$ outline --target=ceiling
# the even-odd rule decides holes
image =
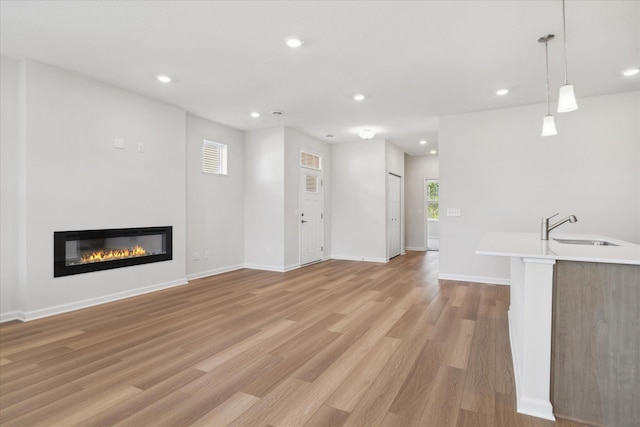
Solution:
[[[438,117],[454,114],[545,102],[544,49],[536,40],[547,33],[557,35],[549,44],[551,100],[557,99],[557,90],[564,80],[562,48],[562,4],[560,0],[432,1],[0,1],[0,53],[13,58],[26,57],[86,75],[97,80],[182,107],[193,114],[246,131],[284,125],[331,143],[357,141],[359,129],[370,128],[411,155],[426,154],[438,145]],[[640,66],[640,1],[567,0],[566,11],[569,81],[574,85],[579,105],[581,97],[640,90],[640,77],[622,77],[621,70]],[[295,34],[305,42],[295,51],[284,44],[284,39]],[[155,80],[158,74],[170,75],[174,80],[166,85]],[[511,92],[502,98],[494,92],[503,87]],[[352,100],[355,93],[367,95],[363,102]],[[262,113],[260,118],[249,117],[253,110]],[[271,114],[275,109],[286,113],[280,117]],[[420,138],[429,141],[425,148],[418,144]]]

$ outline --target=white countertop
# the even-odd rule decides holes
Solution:
[[[596,235],[572,234],[552,234],[548,241],[540,240],[540,233],[490,232],[486,232],[476,248],[476,254],[485,255],[548,259],[571,261],[640,265],[640,245],[604,236]],[[554,240],[554,238],[559,239],[582,240],[604,240],[620,246],[599,246],[561,243]]]

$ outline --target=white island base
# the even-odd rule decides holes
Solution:
[[[541,241],[538,233],[486,233],[479,244],[476,253],[482,255],[489,255],[510,257],[510,276],[511,298],[509,312],[509,331],[513,362],[518,412],[550,420],[555,420],[554,411],[550,398],[551,382],[551,353],[553,310],[554,266],[557,260],[568,261],[640,265],[640,245],[601,236],[569,235],[551,237],[549,241]],[[604,240],[614,244],[609,246],[593,246],[562,243],[562,238],[566,241],[587,240]]]
[[[553,271],[556,260],[531,258],[510,257],[511,275],[511,296],[509,312],[509,326],[516,390],[517,412],[551,420],[555,420],[550,400],[552,317]]]

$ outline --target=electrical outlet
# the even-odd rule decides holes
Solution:
[[[200,252],[196,252],[198,251],[194,252],[193,253],[193,259],[196,261],[200,260]]]
[[[461,216],[461,209],[459,208],[448,208],[446,211],[446,216],[451,217],[457,217]]]

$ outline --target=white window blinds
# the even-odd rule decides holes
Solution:
[[[304,167],[317,170],[321,170],[321,160],[320,156],[305,152],[300,152],[300,166]]]
[[[316,193],[318,192],[317,185],[317,177],[314,175],[306,175],[305,180],[305,191],[308,193]]]
[[[204,140],[203,142],[202,157],[202,172],[208,174],[218,174],[227,175],[227,145],[215,142]]]

